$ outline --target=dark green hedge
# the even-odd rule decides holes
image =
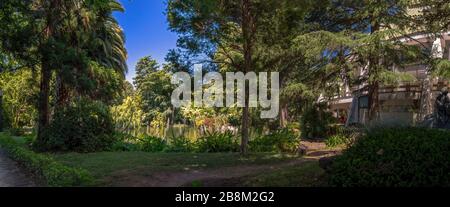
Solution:
[[[372,130],[364,137],[359,140],[341,156],[340,155],[331,167],[329,181],[332,186],[355,187],[431,187],[450,186],[450,131],[432,129],[416,128],[394,128],[390,129],[380,129]]]
[[[24,166],[28,170],[38,177],[45,181],[48,186],[55,187],[87,186],[91,183],[92,179],[90,175],[86,171],[65,166],[57,162],[48,156],[41,154],[36,153],[24,148],[19,146],[16,142],[9,137],[1,133],[0,138],[0,147],[6,151],[10,157]]]
[[[49,127],[45,130],[44,140],[40,140],[34,143],[34,147],[39,151],[66,152],[80,152],[82,153],[103,151],[111,147],[115,141],[114,132],[114,125],[108,106],[107,106],[101,102],[84,99],[80,99],[62,108],[57,108],[53,117],[53,120]]]

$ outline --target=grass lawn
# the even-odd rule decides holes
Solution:
[[[290,164],[286,165],[273,165],[273,169],[267,169],[243,176],[223,179],[197,180],[187,184],[184,186],[191,187],[215,187],[219,186],[230,187],[323,187],[327,186],[327,181],[325,175],[325,171],[319,167],[318,161],[304,161],[294,165]]]
[[[74,167],[80,167],[90,172],[97,180],[95,185],[107,186],[114,185],[114,181],[121,178],[120,176],[129,175],[150,176],[155,173],[164,172],[180,172],[196,170],[200,170],[217,169],[225,167],[259,165],[284,162],[290,161],[296,159],[296,157],[275,154],[263,153],[251,154],[245,158],[236,153],[216,153],[204,154],[182,153],[157,153],[135,152],[102,152],[100,153],[77,154],[79,153],[59,154],[52,155],[55,159],[67,165]]]
[[[268,153],[253,153],[244,158],[237,153],[158,153],[136,152],[100,152],[83,154],[77,153],[55,154],[47,154],[56,160],[68,166],[87,170],[95,179],[94,186],[120,186],[137,183],[142,179],[153,180],[154,176],[164,174],[166,181],[175,180],[187,175],[186,179],[190,178],[195,179],[186,183],[186,186],[237,186],[260,187],[270,186],[271,187],[305,187],[326,186],[325,177],[325,173],[318,165],[318,161],[302,161],[303,159],[297,156]],[[27,138],[12,136],[11,138],[23,147],[27,147]],[[202,171],[198,181],[195,177],[197,171]],[[219,177],[223,175],[229,178]],[[207,178],[202,181],[201,178]],[[216,175],[219,175],[216,180]],[[130,177],[134,179],[129,180]]]
[[[286,167],[269,172],[263,173],[243,179],[244,186],[251,187],[321,187],[326,186],[325,171],[321,168],[319,166],[318,162],[312,162],[306,162],[301,165]]]

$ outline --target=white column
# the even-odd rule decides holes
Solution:
[[[431,68],[427,68],[427,76],[423,83],[422,95],[421,100],[420,120],[424,120],[425,117],[433,113],[433,91],[432,91],[434,84],[435,80],[432,76],[430,69]],[[442,45],[441,38],[436,38],[433,43],[431,56],[434,58],[443,58],[443,50]]]
[[[436,39],[433,44],[432,49],[432,57],[435,58],[443,58],[444,53],[443,50],[442,45],[442,41],[441,43],[442,39],[440,38],[436,38]]]

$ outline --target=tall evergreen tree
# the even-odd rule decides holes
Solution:
[[[206,56],[208,60],[198,61],[212,63],[233,72],[283,71],[275,66],[279,64],[293,56],[283,56],[280,51],[274,58],[268,54],[276,54],[276,48],[286,52],[289,47],[290,42],[295,30],[300,29],[297,19],[301,19],[304,14],[302,7],[313,1],[240,0],[236,1],[214,0],[186,1],[168,0],[168,17],[171,30],[180,34],[178,45],[192,55]],[[246,154],[249,135],[250,117],[250,110],[248,104],[248,89],[245,98],[245,106],[242,111],[242,121],[241,131],[242,135],[241,146],[241,153]],[[262,61],[266,58],[271,58],[271,60]],[[294,9],[287,9],[292,5]],[[292,66],[293,60],[288,65]],[[283,26],[277,25],[279,22]],[[273,53],[264,53],[269,51]]]
[[[157,72],[159,68],[159,66],[156,60],[154,60],[151,56],[147,56],[140,59],[136,65],[135,69],[136,75],[136,76],[133,83],[138,90],[143,87],[142,86],[143,82],[144,82],[146,77],[152,73]]]
[[[173,114],[173,110],[171,106],[171,94],[173,90],[173,87],[171,83],[171,73],[167,67],[160,69],[157,61],[148,56],[139,60],[136,66],[136,77],[134,78],[134,82],[136,89],[136,93],[140,96],[142,104],[142,109],[144,113],[143,121],[146,126],[150,127],[152,121],[153,121],[159,117],[170,118]],[[164,123],[167,120],[163,120]]]
[[[319,18],[318,25],[324,30],[333,33],[327,33],[326,37],[330,37],[334,35],[336,42],[340,42],[339,50],[328,50],[328,54],[334,54],[345,73],[354,72],[359,70],[361,74],[356,76],[353,82],[357,84],[367,83],[366,88],[368,92],[369,100],[369,121],[376,121],[379,117],[379,111],[380,109],[378,92],[380,87],[386,80],[393,81],[392,78],[402,79],[406,78],[400,74],[393,73],[392,68],[394,65],[399,66],[411,62],[418,61],[422,54],[418,47],[406,45],[400,41],[402,37],[410,32],[411,20],[409,13],[412,1],[406,0],[390,0],[386,1],[382,0],[330,0],[325,2],[317,11],[326,15]],[[328,40],[333,41],[333,38]]]

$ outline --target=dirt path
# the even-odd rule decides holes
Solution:
[[[320,158],[335,155],[339,153],[339,151],[320,150],[315,150],[310,152],[306,156],[291,161],[274,164],[260,165],[234,166],[208,170],[195,170],[183,172],[159,173],[147,176],[135,175],[128,175],[115,182],[115,186],[140,187],[173,187],[188,186],[196,181],[206,181],[210,180],[214,181],[221,180],[226,180],[243,177],[263,172],[275,170],[279,168],[287,167],[302,164],[309,161],[318,161]]]
[[[7,156],[4,152],[0,150],[0,187],[31,187],[35,186],[35,183],[18,167],[17,163],[7,157]]]

